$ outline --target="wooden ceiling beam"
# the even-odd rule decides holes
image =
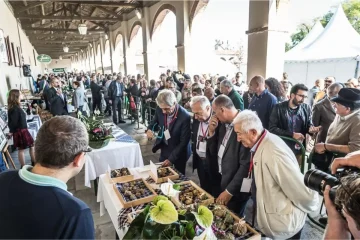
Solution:
[[[63,9],[62,7],[61,9],[54,11],[50,13],[46,14],[46,16],[49,16],[54,15],[64,10]],[[36,24],[42,21],[43,20],[36,20],[38,21],[34,21],[29,24],[29,25]]]
[[[42,5],[46,3],[51,2],[52,1],[39,1],[41,2],[37,2],[30,4],[27,5],[27,6],[20,8],[15,11],[15,15],[19,14],[20,13],[28,10],[38,6]]]
[[[31,28],[33,27],[24,26],[23,29],[27,31],[44,31],[61,32],[74,32],[78,33],[78,29],[69,29],[51,28],[43,28],[39,27]],[[104,30],[88,30],[89,35],[93,34],[94,33],[104,33]]]
[[[111,10],[104,8],[106,7],[99,6],[97,6],[95,7],[102,11],[115,17],[121,20],[119,15],[115,12]]]
[[[20,14],[16,16],[16,18],[23,19],[40,19],[57,20],[68,21],[79,20],[98,21],[106,21],[114,22],[119,21],[119,19],[111,18],[94,17],[86,16],[48,16],[34,15]]]
[[[87,44],[91,41],[89,40],[73,40],[75,41],[71,40],[35,40],[30,43],[35,44],[41,44],[41,43],[45,45],[47,45],[56,44],[56,45],[64,43],[66,44],[71,43],[82,43]]]
[[[26,34],[29,38],[42,37],[53,37],[55,38],[60,37],[64,37],[64,34],[62,33],[47,33],[49,34],[43,33],[37,33],[27,32]],[[95,35],[87,35],[73,34],[66,34],[66,37],[69,38],[87,38],[91,39],[95,38]]]
[[[76,1],[68,0],[70,1],[65,0],[61,0],[58,2],[63,2],[73,4],[78,4],[94,6],[98,6],[113,7],[120,7],[135,8],[140,7],[140,4],[136,3],[132,3],[116,2],[115,1],[111,2],[95,1]]]

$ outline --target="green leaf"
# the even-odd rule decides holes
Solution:
[[[195,230],[194,223],[192,222],[187,222],[185,229],[186,229],[186,237],[189,239],[193,239],[195,236]]]
[[[158,201],[161,200],[170,200],[168,198],[164,196],[159,195],[153,199],[152,203],[155,205],[157,205]]]
[[[179,209],[178,212],[178,214],[184,216],[186,214],[187,210],[185,209]]]
[[[149,219],[148,220],[147,222],[146,222],[144,227],[142,233],[141,239],[159,239],[159,237],[164,230],[169,227],[169,225],[161,224],[155,222]]]
[[[211,226],[213,222],[213,215],[212,211],[207,208],[207,207],[200,205],[198,208],[198,212],[192,212],[194,215],[198,224],[202,227],[205,228],[207,228]]]
[[[170,239],[173,240],[181,240],[183,239],[179,236],[174,236]]]
[[[167,200],[159,200],[156,205],[156,206],[151,207],[150,212],[150,217],[156,222],[162,224],[170,224],[178,220],[178,213],[175,208],[175,207],[171,201]]]
[[[173,187],[174,190],[180,191],[180,187],[182,187],[178,184],[174,184]]]
[[[132,222],[127,232],[123,238],[124,239],[142,239],[142,236],[141,236],[145,223],[146,218],[149,212],[150,206],[148,205]]]

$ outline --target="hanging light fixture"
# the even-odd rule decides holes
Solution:
[[[65,53],[69,52],[69,47],[68,46],[64,46],[63,49],[63,50]]]
[[[81,23],[80,21],[80,24],[78,26],[78,30],[81,36],[82,35],[86,35],[87,33],[87,27],[85,23]],[[82,16],[82,7],[80,4],[80,13]]]
[[[62,56],[59,56],[59,60],[62,60]]]
[[[142,14],[140,10],[141,9],[135,9],[135,13],[139,20],[140,19],[142,18]]]
[[[81,22],[78,26],[78,30],[81,35],[86,35],[87,33],[87,28],[86,24],[82,23]]]

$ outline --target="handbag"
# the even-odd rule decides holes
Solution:
[[[134,111],[136,110],[136,106],[133,96],[130,96],[130,109]]]

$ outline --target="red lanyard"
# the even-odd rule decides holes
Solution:
[[[166,129],[168,129],[171,124],[176,120],[178,113],[178,109],[177,107],[176,113],[175,113],[173,118],[172,119],[168,125],[167,122],[167,114],[164,115],[165,130]]]
[[[202,121],[200,124],[201,131],[203,135],[201,136],[206,137],[207,135],[208,130],[209,128],[209,124],[207,127],[204,133],[204,130],[203,132]]]
[[[253,158],[257,150],[264,138],[267,132],[265,129],[264,132],[260,138],[257,144],[256,148],[254,152],[251,152],[251,158],[249,170],[249,175],[248,175],[249,177],[251,173],[253,168]]]

